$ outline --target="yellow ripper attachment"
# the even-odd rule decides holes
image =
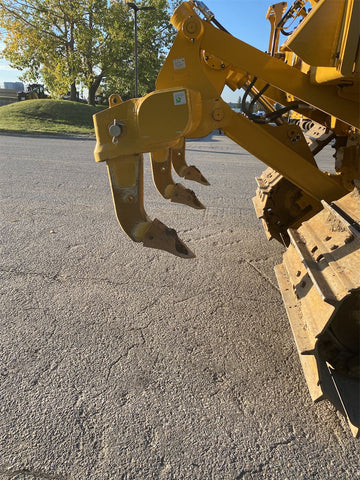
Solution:
[[[289,229],[290,245],[283,257],[283,263],[275,268],[276,274],[292,329],[311,396],[314,402],[327,398],[341,411],[345,414],[354,435],[359,437],[360,421],[360,370],[359,366],[360,340],[360,191],[356,187],[353,192],[331,204],[323,202],[324,209],[301,226],[298,230]]]
[[[175,163],[178,173],[187,179],[197,181],[205,185],[209,184],[196,167],[188,166],[185,161],[185,141],[183,137],[192,129],[196,127],[199,121],[199,94],[188,90],[175,88],[152,93],[143,98],[122,102],[118,94],[110,97],[110,108],[95,115],[94,120],[97,142],[94,159],[99,162],[106,161],[116,214],[125,233],[136,242],[142,242],[144,246],[161,249],[184,258],[193,258],[194,255],[179,238],[174,230],[166,226],[156,219],[151,221],[145,211],[143,201],[143,152],[150,152],[154,182],[158,190],[163,197],[177,203],[181,203],[197,209],[205,208],[193,192],[182,185],[174,183],[171,174],[171,164]],[[198,104],[195,113],[191,113],[193,104]]]
[[[209,186],[210,184],[206,179],[201,173],[197,167],[193,166],[187,166],[185,159],[185,140],[183,137],[179,142],[179,146],[170,149],[170,160],[173,167],[175,171],[180,177],[197,182],[203,185]]]
[[[159,192],[165,199],[169,199],[173,202],[180,203],[190,206],[196,209],[203,209],[205,208],[201,202],[197,198],[194,192],[186,188],[180,183],[175,184],[172,178],[171,171],[171,160],[172,156],[171,153],[172,149],[165,149],[150,153],[150,154],[154,184]]]

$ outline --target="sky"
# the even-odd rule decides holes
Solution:
[[[242,40],[263,51],[267,50],[270,30],[270,24],[265,18],[268,6],[272,4],[271,0],[204,0],[207,7],[215,14],[215,18],[233,35]],[[0,83],[6,81],[17,81],[21,72],[10,68],[4,59],[0,59]],[[223,94],[224,101],[237,101],[239,96],[238,92],[233,93],[230,89],[226,88]],[[141,4],[141,0],[137,0],[137,4]],[[0,50],[4,44],[0,43]]]

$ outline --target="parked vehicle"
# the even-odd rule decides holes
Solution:
[[[48,98],[48,94],[45,94],[44,85],[40,84],[29,84],[27,87],[26,91],[21,91],[17,93],[18,101],[22,101],[32,99],[41,99]]]

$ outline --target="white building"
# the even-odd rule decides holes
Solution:
[[[16,81],[18,82],[0,82],[0,88],[7,89],[11,89],[23,91],[24,89],[24,85],[22,82]]]

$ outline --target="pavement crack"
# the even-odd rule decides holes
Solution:
[[[132,349],[138,346],[144,345],[145,343],[145,339],[142,333],[141,331],[142,342],[133,344],[127,349],[126,353],[123,354],[118,357],[113,361],[110,363],[106,377],[106,380],[107,382],[111,374],[111,372],[114,366],[115,366],[120,362],[122,358],[124,358],[128,357],[129,354]]]
[[[156,318],[152,317],[149,322],[145,325],[139,326],[137,327],[133,327],[126,330],[126,332],[140,331],[142,335],[143,333],[142,331],[149,328],[153,323],[155,319]],[[142,310],[142,312],[147,310],[146,309],[146,308]],[[155,301],[154,303],[156,303]]]
[[[203,297],[204,293],[203,289],[202,291],[196,293],[185,298],[180,299],[173,302],[174,306],[180,304],[187,302],[190,300],[195,300],[196,298]],[[212,288],[206,290],[206,295],[209,296],[218,291],[218,287],[217,285]]]
[[[53,275],[51,275],[41,272],[26,271],[22,271],[17,269],[1,269],[0,273],[4,273],[13,274],[23,277],[28,277],[26,276],[35,277],[39,277],[45,280],[55,281],[60,283],[71,282],[88,282],[92,284],[99,284],[104,285],[104,284],[115,287],[122,287],[130,282],[129,280],[122,282],[115,282],[105,278],[94,278],[66,276],[61,275],[61,269]]]
[[[110,363],[106,377],[106,381],[108,381],[109,378],[111,373],[112,368],[119,363],[121,359],[125,357],[127,355],[122,355],[117,358],[117,359]]]
[[[179,234],[183,235],[192,232],[190,233],[197,231],[203,231],[203,226],[196,226],[191,228],[179,230]],[[220,222],[212,224],[212,227],[216,227],[222,224]],[[207,209],[202,212],[207,213],[208,211]]]
[[[16,269],[1,269],[0,272],[2,273],[6,273],[15,274],[22,277],[30,276],[43,278],[44,280],[48,280],[57,281],[58,279],[59,272],[53,275],[48,275],[42,272],[29,272],[23,271]]]
[[[240,480],[244,478],[244,476],[248,474],[255,475],[262,472],[263,470],[262,465],[259,465],[261,466],[257,469],[253,470],[248,469],[244,470],[241,471],[240,474],[235,477],[235,480]]]
[[[282,441],[277,442],[270,446],[270,452],[271,452],[280,446],[284,445],[288,445],[294,441],[295,440],[295,436],[292,436],[287,439]]]
[[[269,277],[262,272],[262,270],[257,267],[250,261],[244,258],[241,259],[241,260],[250,266],[261,275],[261,277],[267,281],[272,287],[280,293],[281,293],[279,287],[275,284],[273,282]]]
[[[156,299],[151,302],[143,307],[138,313],[137,311],[137,315],[140,315],[145,312],[150,308],[159,303],[159,299]],[[150,326],[152,319],[149,323]],[[143,328],[147,328],[147,325],[146,327]],[[137,327],[140,329],[142,328]]]

